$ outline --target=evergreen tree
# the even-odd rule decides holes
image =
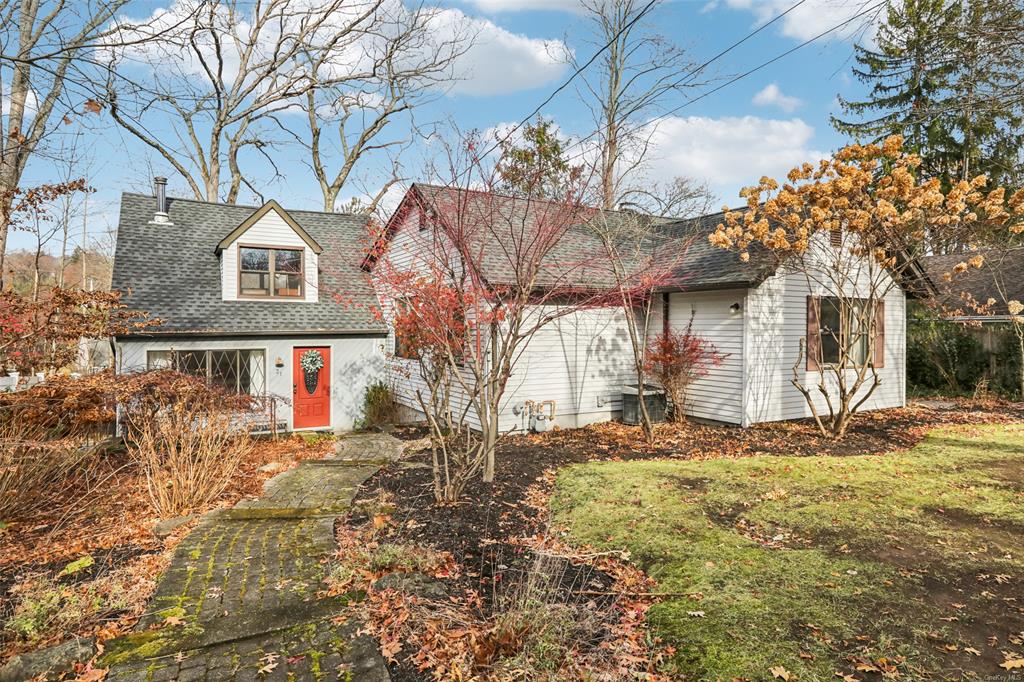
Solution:
[[[839,131],[865,142],[879,140],[893,134],[902,134],[907,150],[922,156],[924,172],[935,175],[947,175],[947,154],[952,138],[952,125],[948,104],[951,83],[957,68],[950,39],[956,36],[961,6],[942,0],[896,0],[890,4],[885,22],[880,26],[877,36],[877,48],[855,45],[856,65],[853,70],[856,79],[873,86],[865,101],[852,101],[839,97],[845,113],[861,120],[832,118],[832,124]]]
[[[1020,74],[1023,64],[1019,51],[1005,49],[1006,32],[1017,33],[1024,29],[1024,11],[1019,4],[1002,0],[966,0],[955,40],[957,72],[952,88],[953,129],[956,137],[947,152],[947,161],[955,179],[968,179],[984,172],[1000,184],[1013,188],[1020,187],[1021,150],[1024,138],[1020,131],[1022,122],[1020,104],[1001,96],[1020,84]]]
[[[501,154],[497,170],[499,178],[498,189],[511,195],[538,198],[556,198],[573,178],[578,178],[581,168],[577,166],[571,166],[565,158],[565,143],[558,136],[552,121],[538,118],[535,123],[528,124],[523,128],[522,137],[518,142],[510,137],[499,141]]]

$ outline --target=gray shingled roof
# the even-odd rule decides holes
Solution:
[[[377,299],[367,274],[360,267],[366,235],[366,216],[303,211],[287,211],[324,249],[319,261],[319,301],[313,302],[222,301],[219,256],[214,252],[219,242],[259,207],[218,204],[184,199],[168,198],[168,213],[173,225],[150,224],[157,205],[154,197],[124,192],[122,196],[112,287],[125,293],[123,300],[130,309],[144,311],[164,321],[161,326],[144,330],[144,334],[324,334],[385,333],[387,329],[372,315]]]
[[[651,220],[657,225],[651,236],[653,242],[648,248],[655,252],[663,252],[670,263],[678,262],[676,269],[677,288],[689,291],[757,286],[774,271],[774,262],[764,249],[751,248],[751,259],[744,264],[737,253],[711,245],[708,238],[723,218],[721,213],[683,220],[660,218],[623,211],[594,211],[594,217],[569,230],[548,256],[549,279],[564,285],[573,280],[580,287],[610,285],[614,280],[602,265],[605,251],[593,228],[599,221],[609,224],[625,220]],[[560,219],[556,212],[563,209],[556,205],[554,218],[549,213],[550,205],[543,201],[496,197],[496,195],[418,183],[412,187],[439,215],[454,211],[496,218],[502,229],[520,229],[532,221]],[[512,284],[515,279],[507,249],[489,248],[485,252],[484,274],[492,284]],[[492,230],[487,236],[500,236],[500,230]]]
[[[1012,300],[1024,301],[1024,247],[997,251],[980,250],[986,261],[981,268],[971,268],[947,282],[943,276],[949,274],[958,263],[969,260],[976,253],[959,253],[931,256],[922,259],[925,270],[937,289],[936,296],[938,302],[948,311],[962,311],[967,317],[976,316],[977,312],[966,306],[962,298],[962,293],[969,293],[975,300],[984,303],[991,298],[997,300],[991,311],[993,315],[1004,316],[1009,313],[1005,302]]]

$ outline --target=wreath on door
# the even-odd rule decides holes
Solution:
[[[303,371],[304,384],[308,394],[312,395],[315,391],[318,385],[319,373],[325,364],[322,356],[319,351],[313,350],[309,350],[300,355],[300,365]]]

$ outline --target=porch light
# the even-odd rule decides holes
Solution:
[[[283,368],[284,366],[284,362],[282,357],[278,356],[275,360],[275,367],[278,368]]]
[[[729,309],[730,309],[731,313],[735,314],[740,312],[741,308],[741,304],[738,302],[736,302],[731,305]]]

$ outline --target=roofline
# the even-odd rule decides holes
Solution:
[[[311,337],[358,336],[387,338],[389,331],[385,328],[375,330],[357,329],[322,330],[288,331],[257,331],[253,332],[237,331],[197,330],[184,330],[154,331],[119,335],[115,336],[115,341],[166,338],[223,338],[227,339],[236,338],[264,338]]]
[[[253,213],[218,243],[215,252],[220,253],[235,241],[251,227],[270,212],[275,211],[288,225],[310,248],[313,252],[319,255],[323,252],[323,248],[294,220],[288,212],[275,201],[271,199]]]
[[[379,258],[377,254],[381,254],[393,237],[397,227],[397,223],[403,219],[410,209],[409,204],[415,198],[419,209],[426,210],[425,201],[418,188],[419,183],[413,182],[408,189],[399,204],[385,223],[379,235],[360,263],[360,268],[367,272],[372,270]]]
[[[248,208],[256,211],[266,205],[232,204],[224,202],[203,200],[187,197],[169,196],[168,200],[215,206],[237,208]],[[369,218],[369,214],[327,211],[308,209],[293,208],[291,209],[284,209],[291,212],[306,213],[333,216],[344,216],[358,218]],[[139,192],[122,191],[121,196],[134,196],[153,200],[156,198],[152,195]],[[268,201],[276,201],[272,199]]]

